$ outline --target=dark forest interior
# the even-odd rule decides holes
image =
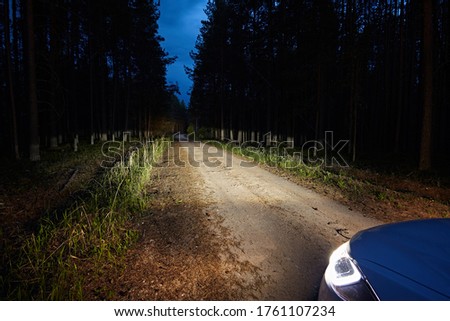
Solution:
[[[450,5],[448,0],[360,0],[208,0],[195,48],[191,52],[193,67],[184,68],[192,83],[189,103],[181,100],[178,86],[167,81],[167,68],[177,60],[165,49],[158,25],[161,7],[158,0],[1,0],[0,11],[0,299],[24,300],[193,299],[240,298],[229,270],[246,271],[253,267],[223,260],[223,240],[209,230],[217,211],[206,210],[206,204],[214,201],[194,167],[155,167],[155,163],[169,164],[167,151],[178,144],[169,138],[194,137],[224,149],[243,146],[239,159],[253,155],[258,166],[344,205],[345,210],[387,222],[427,218],[450,218],[450,97],[449,70]],[[288,147],[293,153],[305,146],[315,152],[331,132],[336,142],[349,141],[341,152],[349,166],[319,166],[293,154],[271,156],[272,147]],[[195,257],[178,234],[183,232],[200,245],[204,257]],[[144,257],[146,264],[126,275],[131,261],[140,265],[139,257]],[[267,202],[245,203],[249,209],[272,205],[270,196]],[[203,275],[207,287],[198,293],[197,274]],[[155,289],[141,282],[151,273]],[[129,288],[124,288],[119,276],[132,278]],[[135,283],[144,288],[144,294],[133,293]],[[177,282],[181,271],[189,271],[184,282]],[[274,183],[264,191],[270,195]],[[236,187],[222,188],[223,194]],[[196,295],[182,297],[182,291]],[[253,146],[261,147],[251,155]],[[108,158],[109,146],[114,156]],[[174,223],[176,213],[181,220]]]
[[[0,29],[2,54],[1,65],[1,121],[1,148],[9,155],[18,158],[38,159],[39,148],[54,148],[64,143],[73,141],[74,137],[105,141],[124,131],[129,131],[141,135],[161,135],[166,132],[179,130],[184,118],[185,108],[175,95],[177,88],[166,84],[166,65],[173,61],[160,45],[157,22],[159,14],[157,5],[150,1],[15,1],[2,1]],[[39,146],[31,150],[30,146]]]
[[[194,84],[191,100],[191,111],[200,126],[223,130],[215,133],[215,137],[233,139],[244,136],[251,141],[270,131],[280,141],[293,138],[297,146],[311,140],[323,139],[324,131],[333,131],[338,138],[349,140],[349,159],[356,160],[360,157],[395,163],[408,159],[410,163],[420,164],[420,169],[429,169],[434,163],[443,166],[449,155],[450,139],[448,102],[449,88],[449,1],[326,1],[211,1],[207,9],[208,21],[204,22],[193,57],[196,63],[195,69],[190,71]]]
[[[210,1],[206,9],[207,17],[192,55],[196,65],[193,70],[187,70],[194,82],[190,105],[191,122],[217,138],[225,139],[256,140],[269,131],[280,141],[291,139],[298,145],[313,139],[323,139],[324,131],[333,131],[338,138],[350,140],[348,151],[351,160],[392,158],[393,162],[409,161],[422,169],[443,167],[449,156],[450,132],[447,126],[450,116],[447,106],[449,98],[449,1],[432,1],[293,1]],[[184,107],[176,98],[177,87],[166,85],[165,66],[173,61],[160,45],[161,38],[158,34],[158,4],[152,1],[10,1],[2,1],[0,28],[2,56],[1,63],[1,148],[8,157],[37,159],[39,148],[53,148],[77,136],[105,140],[129,130],[141,137],[166,134],[185,129]]]

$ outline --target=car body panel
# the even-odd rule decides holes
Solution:
[[[350,242],[349,254],[356,260],[380,299],[422,300],[427,298],[434,300],[450,299],[450,219],[432,219],[426,220],[413,221],[384,225],[366,230],[355,235]]]
[[[363,261],[358,263],[359,265],[380,300],[387,301],[434,301],[449,300],[449,297],[433,289],[403,275],[371,262]]]
[[[374,299],[385,300],[412,300],[421,301],[430,300],[435,301],[450,300],[450,219],[428,219],[386,224],[359,232],[348,242],[347,254],[357,265],[364,279],[375,295]],[[344,288],[336,286],[332,280],[328,280],[325,273],[319,293],[319,300],[337,300],[347,297],[342,290],[348,288],[354,292],[350,297],[359,300],[367,300],[367,297],[360,289],[361,282]],[[328,269],[333,267],[331,258]],[[361,291],[361,296],[357,293]]]

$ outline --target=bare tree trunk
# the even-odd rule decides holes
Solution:
[[[400,37],[399,68],[399,76],[398,81],[399,89],[398,87],[397,113],[395,140],[394,152],[399,153],[400,149],[401,133],[403,116],[404,92],[405,74],[404,59],[405,45],[404,32],[404,2],[400,0],[400,15],[399,19],[400,29]]]
[[[11,51],[10,34],[9,6],[9,1],[5,1],[4,7],[5,21],[5,41],[7,73],[8,82],[11,114],[12,125],[11,128],[13,144],[14,155],[16,160],[20,159],[18,139],[17,128],[16,111],[13,80],[12,75]]]
[[[322,64],[320,60],[317,69],[317,83],[316,104],[316,112],[315,133],[315,148],[313,153],[315,158],[317,155],[318,145],[319,139],[321,119],[322,115],[321,111],[322,103]]]
[[[223,44],[221,45],[220,58],[220,69],[220,92],[219,96],[220,102],[219,101],[220,107],[220,125],[221,131],[220,140],[223,141],[225,140],[225,136],[224,117],[225,112],[224,109],[224,53]]]
[[[89,68],[89,93],[90,115],[90,127],[91,141],[91,145],[94,145],[95,136],[94,131],[94,72],[93,70],[94,66],[93,59],[94,57],[92,47],[91,39],[89,39],[89,63],[90,61]]]
[[[50,144],[50,148],[58,148],[58,140],[57,117],[57,101],[56,97],[57,85],[57,65],[59,49],[58,45],[57,34],[57,29],[56,22],[57,24],[56,13],[56,8],[52,6],[50,10],[50,63],[53,70],[51,78],[51,83],[50,100],[51,104],[49,112],[49,124]]]
[[[13,37],[12,50],[14,58],[14,73],[13,77],[15,84],[17,81],[17,77],[21,72],[21,62],[19,50],[20,37],[19,36],[20,23],[18,18],[17,18],[19,10],[18,6],[19,6],[18,2],[17,0],[13,0],[12,3],[12,35]]]
[[[106,59],[103,55],[103,43],[102,45],[102,53],[100,61],[101,78],[100,81],[100,107],[101,105],[100,112],[101,112],[100,119],[101,136],[100,141],[104,142],[108,140],[108,135],[107,112],[107,82],[106,84],[107,72]]]
[[[35,48],[34,30],[33,13],[33,0],[26,0],[26,24],[27,40],[28,42],[26,56],[28,60],[28,73],[29,97],[30,129],[30,161],[39,161],[40,159],[39,125],[39,120],[37,98],[36,75]]]
[[[360,68],[358,59],[357,57],[354,62],[352,62],[351,88],[350,101],[350,119],[351,117],[350,127],[351,129],[350,134],[352,138],[351,147],[352,162],[356,161],[358,133],[358,107],[359,87],[359,68]]]
[[[124,126],[123,130],[128,131],[129,129],[129,117],[131,101],[131,77],[129,76],[129,72],[127,67],[126,76],[126,88],[127,92],[126,96],[125,109],[124,122]]]
[[[433,82],[433,47],[432,49],[433,39],[432,0],[425,0],[424,3],[424,57],[423,61],[424,65],[423,67],[424,77],[424,95],[423,112],[422,129],[419,168],[422,171],[431,169],[431,147],[432,139],[431,135],[432,125]]]

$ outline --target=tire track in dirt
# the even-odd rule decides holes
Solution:
[[[209,146],[208,155],[216,155],[206,163],[205,144],[195,148],[191,145],[188,149],[195,154],[189,158],[196,161],[196,166],[191,167],[196,177],[202,181],[203,195],[210,205],[208,211],[221,217],[223,227],[229,230],[229,237],[234,239],[238,245],[233,250],[240,260],[249,262],[258,268],[264,284],[250,296],[262,300],[316,300],[318,288],[330,254],[335,247],[344,242],[359,230],[381,224],[381,222],[369,218],[338,203],[256,166],[248,167],[248,162],[223,151],[216,151],[215,147]]]

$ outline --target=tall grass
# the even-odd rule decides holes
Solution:
[[[79,199],[66,209],[48,213],[40,222],[38,230],[25,239],[17,260],[11,262],[10,275],[1,281],[7,287],[8,299],[23,300],[81,300],[85,297],[83,291],[88,269],[93,274],[101,270],[102,266],[116,263],[139,235],[132,227],[133,217],[145,209],[148,202],[146,188],[151,178],[152,160],[161,156],[165,145],[162,140],[154,142],[152,148],[134,150],[129,153],[127,161],[120,160],[112,167],[106,170],[90,184],[87,195]]]
[[[345,175],[345,168],[326,166],[324,161],[322,164],[311,162],[299,152],[287,153],[285,149],[281,148],[244,147],[240,146],[235,146],[231,144],[223,144],[213,141],[208,143],[213,145],[219,148],[223,148],[236,154],[251,159],[256,163],[265,165],[272,168],[277,168],[290,173],[304,180],[315,182],[336,187],[349,192],[353,195],[359,192],[359,184],[349,176]]]

